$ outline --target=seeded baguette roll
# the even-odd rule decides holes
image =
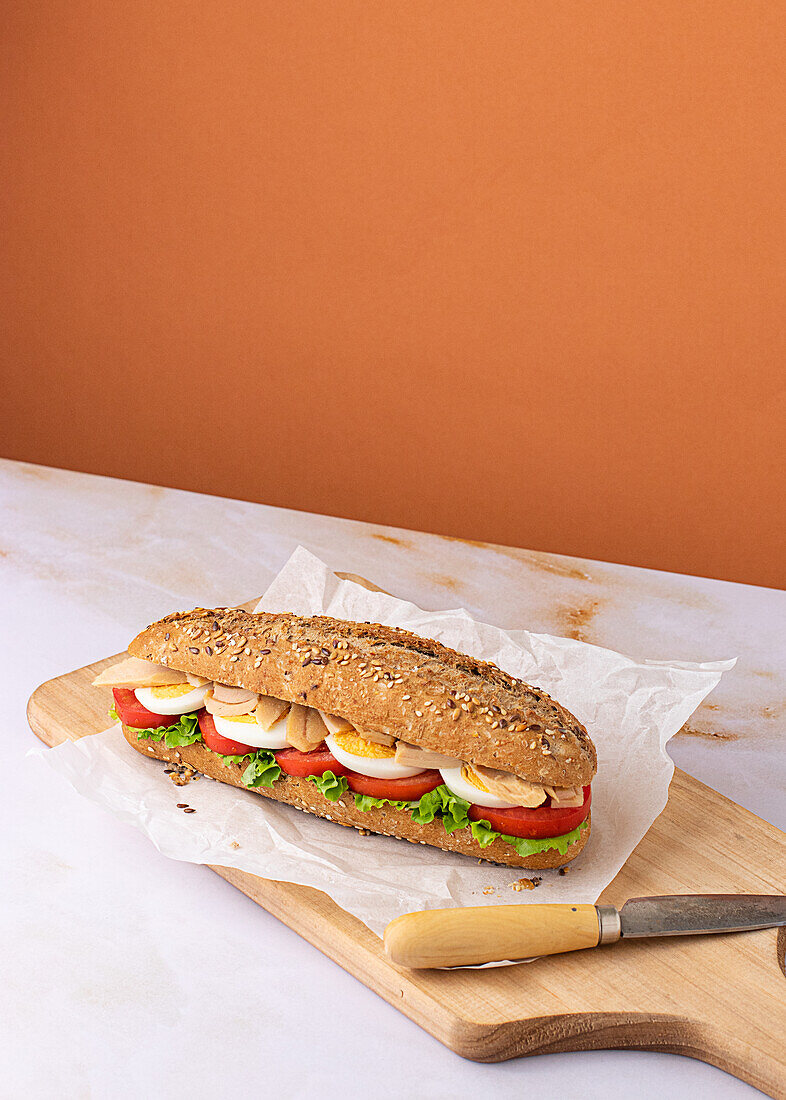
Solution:
[[[321,616],[301,617],[288,613],[250,613],[240,609],[199,609],[170,615],[142,631],[129,646],[130,654],[220,682],[340,715],[360,729],[368,728],[446,755],[513,773],[531,782],[565,788],[587,785],[596,772],[596,750],[581,722],[541,690],[508,675],[493,664],[477,660],[404,630],[377,624],[349,622]]]
[[[350,791],[338,802],[328,802],[311,781],[282,774],[272,788],[253,788],[251,792],[288,804],[336,823],[406,840],[516,868],[545,869],[560,867],[572,860],[583,848],[589,838],[591,830],[591,813],[577,841],[569,847],[564,856],[553,848],[523,858],[506,842],[498,839],[482,849],[466,827],[448,835],[439,819],[425,824],[416,824],[409,814],[389,805],[364,811],[357,809]],[[245,765],[232,763],[225,767],[220,758],[201,742],[171,750],[162,743],[138,738],[138,731],[122,725],[123,734],[130,745],[144,756],[175,763],[187,764],[198,772],[224,783],[248,790],[241,779]]]

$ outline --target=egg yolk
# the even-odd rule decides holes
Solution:
[[[256,724],[256,718],[254,713],[234,716],[229,716],[224,719],[228,721],[241,723]]]
[[[484,785],[479,776],[466,764],[462,764],[461,771],[462,778],[473,786],[486,793],[488,793],[488,788]]]
[[[395,757],[395,749],[365,739],[356,733],[343,732],[334,735],[334,739],[338,746],[346,752],[361,757],[378,759],[391,758]]]
[[[154,696],[161,699],[172,699],[189,693],[195,690],[194,686],[186,682],[181,684],[157,686],[150,688]]]

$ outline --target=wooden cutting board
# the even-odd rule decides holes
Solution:
[[[380,939],[323,893],[311,888],[271,881],[231,869],[211,868],[458,1054],[477,1061],[498,1061],[524,1055],[606,1048],[635,1048],[683,1054],[709,1062],[776,1097],[786,1099],[786,929],[675,939],[624,941],[613,947],[545,958],[529,964],[486,970],[409,972],[387,962]],[[786,893],[786,846],[783,833],[686,774],[675,771],[667,806],[600,900],[619,906],[632,895],[716,892]],[[111,692],[91,688],[93,676],[122,655],[117,655],[42,684],[29,699],[28,719],[33,732],[50,747],[105,730]]]

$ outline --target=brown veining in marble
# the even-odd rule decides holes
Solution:
[[[476,540],[469,539],[456,536],[450,536],[442,534],[437,534],[436,537],[446,541],[463,543],[461,544],[498,551],[508,549],[498,545]]]
[[[429,580],[437,584],[441,587],[453,592],[459,592],[464,586],[463,582],[452,576],[447,574],[434,573],[429,575]]]
[[[586,600],[581,603],[571,607],[563,607],[557,610],[556,619],[558,626],[558,633],[566,637],[585,642],[589,641],[588,630],[590,624],[600,607],[600,600]]]
[[[573,564],[570,559],[562,560],[555,556],[542,552],[528,550],[440,534],[435,536],[446,541],[457,542],[466,545],[488,550],[494,553],[559,576],[585,581],[594,579],[577,564]]]
[[[53,467],[46,467],[33,464],[23,463],[18,463],[17,468],[18,472],[26,476],[43,481],[50,481],[56,474],[64,472]]]
[[[594,578],[577,565],[571,564],[569,560],[565,561],[559,560],[547,554],[533,551],[520,551],[517,557],[531,566],[556,575],[571,579],[590,581]]]
[[[780,718],[786,715],[786,701],[781,701],[781,702],[762,706],[760,712],[762,717],[769,719]]]
[[[686,723],[678,732],[676,736],[684,735],[688,736],[720,741],[732,741],[737,740],[739,735],[732,733],[715,730],[702,730],[690,725]]]
[[[377,540],[391,544],[403,549],[413,549],[414,547],[413,543],[409,540],[398,537],[391,536],[375,532],[371,532],[370,537]]]

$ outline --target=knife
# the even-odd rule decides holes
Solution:
[[[630,898],[619,911],[611,905],[563,904],[508,905],[429,910],[402,915],[389,923],[384,934],[384,946],[390,961],[411,968],[440,968],[519,960],[611,944],[623,939],[745,931],[786,925],[786,895],[701,894]]]

